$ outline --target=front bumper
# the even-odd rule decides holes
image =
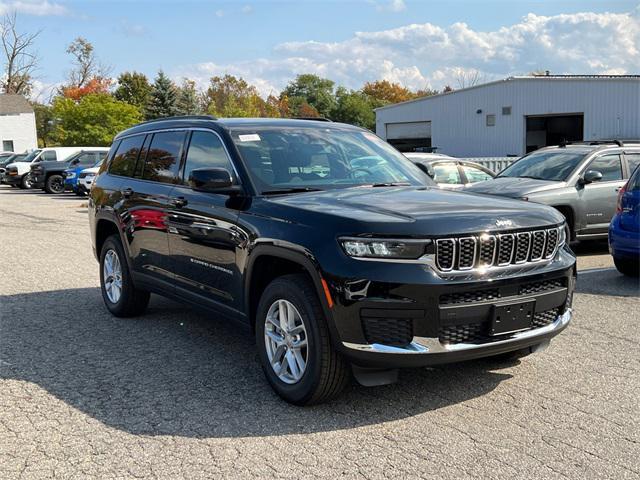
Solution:
[[[21,185],[23,176],[19,175],[6,175],[4,178],[4,183],[10,185]]]
[[[424,268],[412,274],[408,265],[387,266],[382,276],[387,279],[331,281],[336,303],[331,310],[338,348],[354,364],[365,367],[384,368],[416,367],[467,360],[500,354],[544,343],[562,331],[571,320],[571,305],[575,282],[575,258],[568,247],[563,247],[551,262],[546,265],[496,277],[449,279],[439,278]],[[491,335],[491,323],[497,305],[531,302],[534,306],[530,327],[513,333],[498,335]]]

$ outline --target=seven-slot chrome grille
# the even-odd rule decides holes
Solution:
[[[464,236],[436,240],[436,267],[442,271],[462,271],[485,267],[519,265],[551,259],[558,249],[562,226],[548,229],[539,229],[523,232],[499,234],[483,234],[472,236]]]

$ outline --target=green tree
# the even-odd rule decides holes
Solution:
[[[200,105],[198,92],[194,81],[185,78],[179,90],[177,102],[178,115],[195,115],[200,113]]]
[[[178,101],[178,91],[174,83],[160,70],[155,80],[151,90],[145,111],[145,115],[147,119],[151,119],[174,116],[178,114],[177,99]]]
[[[242,78],[227,74],[222,77],[218,76],[210,78],[210,84],[203,97],[207,112],[213,115],[221,117],[254,117],[261,116],[266,110],[264,101],[259,95],[255,86],[249,84]]]
[[[294,116],[308,116],[303,114],[308,109],[305,104],[312,107],[317,111],[319,115],[329,119],[336,106],[336,98],[334,92],[334,82],[312,74],[297,75],[296,79],[289,83],[281,93],[281,97],[288,96],[291,113]]]
[[[52,106],[38,103],[33,103],[33,106],[35,114],[38,146],[43,147],[51,146],[53,142],[52,136],[54,131],[53,123],[54,117]]]
[[[117,82],[118,86],[114,92],[114,97],[118,100],[134,105],[141,109],[145,107],[148,101],[152,88],[146,76],[142,73],[137,72],[125,72],[119,75]]]
[[[375,129],[375,114],[373,110],[374,106],[372,98],[361,91],[349,91],[343,87],[339,87],[336,93],[337,103],[332,116],[333,120],[360,126],[371,130]]]
[[[79,146],[83,145],[100,146],[106,146],[110,145],[114,136],[119,132],[139,122],[142,116],[138,108],[132,105],[117,100],[108,94],[89,94],[76,101],[62,96],[56,97],[53,103],[52,112],[55,123],[54,137],[59,144],[65,146]]]

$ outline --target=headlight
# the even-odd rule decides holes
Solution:
[[[89,180],[89,181],[94,179],[95,178],[95,174],[89,174],[85,176],[85,180]]]
[[[566,223],[563,223],[558,229],[558,247],[560,247],[565,244],[566,240]]]
[[[400,259],[417,259],[424,255],[428,245],[432,244],[431,240],[374,239],[358,238],[340,238],[340,242],[343,249],[348,256],[359,258],[377,258]]]
[[[76,174],[75,172],[65,172],[65,178],[75,178]]]

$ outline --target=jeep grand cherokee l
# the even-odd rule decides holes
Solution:
[[[570,322],[576,259],[564,241],[564,217],[551,207],[518,201],[453,192],[424,185],[424,175],[396,150],[367,130],[338,123],[279,119],[215,119],[211,117],[183,117],[142,123],[119,134],[90,191],[89,212],[93,247],[100,264],[100,282],[105,305],[115,316],[133,316],[144,312],[151,292],[175,298],[245,324],[254,334],[265,377],[280,396],[295,404],[319,403],[337,395],[353,373],[360,384],[373,385],[393,382],[398,369],[507,354],[524,355],[543,347]]]

